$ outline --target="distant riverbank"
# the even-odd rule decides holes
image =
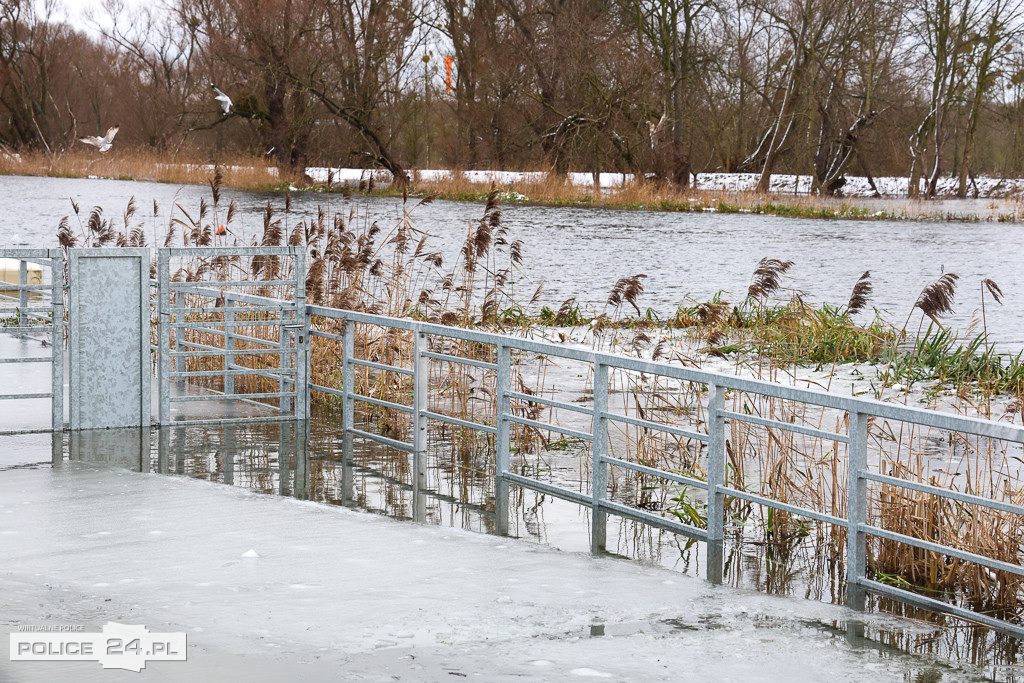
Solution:
[[[940,181],[936,200],[906,199],[907,178],[883,177],[873,179],[878,197],[866,178],[848,176],[843,197],[822,197],[810,194],[812,183],[809,175],[775,174],[772,179],[771,193],[755,193],[758,173],[698,173],[691,188],[680,188],[620,173],[570,173],[559,177],[544,171],[523,172],[482,170],[411,169],[412,193],[459,201],[483,201],[493,185],[502,192],[502,202],[554,206],[588,206],[650,211],[759,214],[807,218],[873,220],[1024,221],[1024,179],[977,178],[975,186],[977,197],[954,199],[956,184],[952,178]],[[217,167],[222,171],[224,186],[247,191],[341,191],[346,183],[352,191],[386,195],[400,194],[387,172],[353,168],[308,167],[302,177],[286,177],[265,156],[224,156],[215,163],[207,159],[174,158],[153,151],[115,150],[106,155],[79,151],[59,155],[0,153],[0,174],[14,175],[150,181],[159,183],[207,185]]]

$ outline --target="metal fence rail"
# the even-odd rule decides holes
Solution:
[[[49,333],[50,355],[0,358],[0,364],[51,363],[51,384],[49,392],[0,393],[0,401],[50,398],[51,402],[51,431],[61,431],[64,427],[64,370],[65,348],[64,342],[65,324],[64,290],[65,286],[63,253],[58,249],[0,249],[0,258],[18,262],[18,283],[0,282],[0,318],[9,315],[14,324],[0,327],[5,332],[22,335]],[[50,277],[50,284],[29,284],[28,264],[40,265]]]
[[[611,513],[708,543],[708,579],[721,582],[726,498],[736,498],[847,529],[847,604],[863,610],[867,591],[970,620],[1024,638],[1024,627],[872,580],[867,575],[867,545],[869,537],[886,539],[978,564],[987,568],[1024,576],[1024,567],[869,525],[867,485],[871,481],[1017,515],[1024,514],[1021,506],[871,472],[868,468],[868,429],[870,420],[877,418],[1024,444],[1024,429],[1013,425],[767,382],[503,335],[318,306],[306,306],[306,315],[342,321],[342,335],[313,331],[311,335],[342,341],[342,391],[314,384],[310,389],[342,396],[345,433],[411,452],[417,464],[425,458],[427,421],[435,420],[496,435],[496,526],[498,533],[508,534],[510,484],[530,489],[592,508],[591,543],[594,552],[605,548],[607,518]],[[846,444],[848,453],[847,516],[843,518],[726,486],[726,428],[733,420]],[[628,370],[707,386],[707,434],[609,411],[609,370]],[[588,495],[510,471],[510,427],[514,422],[591,441],[591,490]],[[438,360],[497,370],[497,425],[489,426],[442,415],[428,410],[427,361]],[[608,452],[608,425],[616,421],[707,443],[707,481],[611,457]],[[609,500],[609,467],[621,467],[708,491],[707,528],[698,527]],[[512,350],[590,363],[593,370],[593,406],[588,408],[511,390]],[[846,413],[847,433],[827,431],[724,409],[726,390],[788,400]],[[401,368],[354,357],[356,323],[408,331],[415,335],[413,369]],[[354,371],[356,365],[414,376],[413,405],[403,406],[355,394]],[[412,414],[414,442],[408,443],[355,428],[353,416],[356,402],[369,402]],[[511,412],[511,400],[526,400],[590,415],[594,431],[588,433],[524,418]],[[427,351],[427,337],[453,339],[493,346],[497,363]]]

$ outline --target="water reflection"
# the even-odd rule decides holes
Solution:
[[[68,438],[68,460],[72,462],[87,462],[123,468],[137,472],[149,472],[151,468],[151,430],[147,428],[122,428],[120,429],[86,430],[70,432]],[[54,458],[57,454],[55,449]]]
[[[482,453],[460,453],[436,446],[444,441],[444,434],[432,434],[433,446],[420,462],[412,454],[346,436],[334,414],[325,411],[309,422],[273,422],[238,425],[85,431],[68,436],[68,461],[197,478],[265,493],[348,507],[407,520],[492,533],[494,528],[493,459]],[[869,627],[855,620],[810,625],[817,630],[832,628],[837,637],[889,657],[911,651],[984,666],[990,680],[1018,681],[1022,654],[1018,640],[885,600],[874,602],[874,611],[909,617],[919,624],[915,629]],[[742,537],[741,529],[718,551],[723,553],[726,584],[840,604],[844,598],[842,558],[829,543],[810,544],[795,537],[784,543]],[[589,552],[589,514],[584,507],[513,487],[510,527],[515,536],[581,552]],[[706,546],[638,523],[613,517],[609,519],[609,547],[622,556],[665,566],[686,574],[703,577],[708,565]],[[944,671],[924,666],[907,680],[943,680]],[[637,631],[713,627],[689,624],[638,624]],[[593,625],[589,635],[597,638],[623,626]],[[54,464],[61,463],[64,447],[59,437],[54,442]]]

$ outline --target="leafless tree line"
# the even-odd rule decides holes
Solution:
[[[0,142],[12,149],[34,148],[59,156],[82,136],[121,124],[118,146],[146,146],[173,154],[185,149],[210,155],[232,150],[269,155],[281,166],[300,174],[307,164],[343,164],[385,169],[405,183],[410,168],[436,167],[632,173],[686,187],[695,172],[759,172],[761,190],[767,190],[773,173],[811,174],[816,193],[840,193],[847,174],[909,176],[911,193],[934,194],[940,177],[956,177],[960,195],[969,195],[975,174],[1024,175],[1024,0],[428,0],[170,0],[169,7],[128,9],[118,0],[109,0],[86,28],[57,21],[58,1],[0,0]],[[230,95],[234,107],[225,114],[211,94],[211,82]],[[449,55],[455,59],[449,93],[442,59]]]

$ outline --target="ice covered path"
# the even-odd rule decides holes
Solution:
[[[851,615],[841,608],[714,587],[702,581],[628,561],[555,551],[525,542],[415,524],[194,480],[69,463],[0,472],[0,624],[7,633],[24,624],[81,624],[96,632],[108,621],[146,625],[152,632],[187,632],[188,662],[150,662],[142,673],[102,669],[99,663],[10,662],[7,637],[0,639],[0,681],[176,681],[279,680],[543,681],[801,681],[900,680],[930,668],[945,682],[966,673],[926,659],[852,645],[829,625]]]

